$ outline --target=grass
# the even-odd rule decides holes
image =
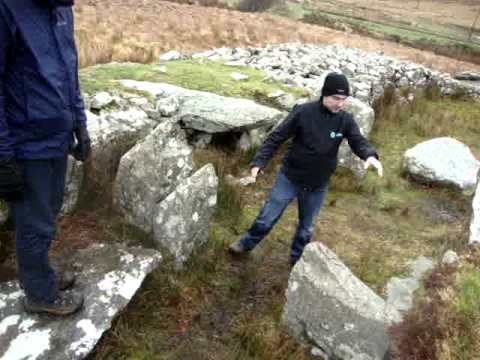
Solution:
[[[316,10],[304,10],[303,21],[310,23],[342,30],[347,25],[357,32],[363,34],[377,38],[384,38],[416,48],[434,51],[435,53],[475,63],[477,63],[480,55],[480,43],[468,41],[464,38],[456,38],[456,33],[443,26],[438,25],[434,27],[430,26],[423,28],[392,22],[381,22],[350,16],[345,16],[340,14]],[[294,15],[286,11],[287,16]]]
[[[125,91],[117,81],[123,79],[131,79],[141,81],[163,82],[195,90],[206,91],[226,96],[250,98],[265,102],[265,96],[279,89],[292,94],[298,98],[308,95],[305,90],[294,87],[288,87],[278,82],[272,80],[262,71],[248,67],[232,67],[219,62],[201,59],[199,60],[186,60],[172,61],[161,64],[139,64],[135,63],[127,64],[115,64],[99,65],[80,70],[80,78],[82,91],[91,94],[101,91],[111,91],[120,90]],[[248,76],[248,80],[236,81],[229,75],[233,72],[240,72]],[[161,66],[166,67],[166,74],[161,71]]]
[[[296,203],[292,204],[268,237],[247,259],[232,259],[225,254],[225,247],[246,231],[258,213],[270,190],[285,150],[285,145],[254,186],[240,188],[227,185],[225,178],[228,173],[238,177],[247,175],[252,152],[242,153],[220,142],[209,148],[195,151],[194,160],[197,167],[212,162],[220,179],[218,207],[210,228],[209,242],[194,255],[182,273],[175,272],[172,259],[168,259],[150,275],[125,312],[119,315],[112,328],[102,339],[89,359],[293,359],[310,359],[309,350],[287,335],[280,322],[288,278],[288,260],[290,244],[297,222]],[[470,214],[470,199],[450,190],[414,184],[404,177],[401,166],[403,153],[410,147],[433,136],[453,136],[469,145],[476,154],[480,154],[478,138],[480,103],[462,99],[440,99],[434,91],[418,95],[413,103],[398,105],[393,92],[388,92],[376,105],[377,120],[372,137],[385,168],[385,177],[381,179],[371,172],[361,181],[345,170],[339,170],[332,180],[331,188],[316,226],[314,240],[323,242],[337,253],[356,275],[381,294],[390,276],[406,274],[406,263],[420,255],[438,257],[448,248],[461,249],[467,241],[467,227]],[[259,92],[263,94],[278,89],[280,85],[264,80],[264,73],[249,69],[249,79],[241,84],[229,79],[230,67],[214,62],[179,61],[167,63],[167,75],[158,71],[158,64],[144,65],[111,65],[84,69],[82,73],[82,83],[90,92],[117,88],[115,80],[124,78],[169,82],[182,86],[219,93],[223,95],[253,97]],[[116,215],[92,211],[63,220],[61,233],[78,237],[78,241],[119,241],[133,244],[148,243],[148,236],[128,226]],[[466,294],[455,305],[458,313],[476,316],[477,277],[468,272],[454,284]],[[438,217],[436,209],[447,205],[450,212],[459,216],[449,223]],[[95,204],[89,206],[95,211]]]
[[[125,312],[118,317],[112,329],[97,347],[91,359],[113,358],[118,359],[310,359],[309,351],[287,335],[280,322],[288,276],[287,263],[290,243],[296,224],[296,204],[291,205],[267,239],[247,259],[232,259],[225,254],[225,247],[243,233],[253,221],[269,191],[281,160],[281,154],[275,158],[255,186],[243,188],[227,187],[222,181],[226,175],[245,176],[248,172],[248,163],[253,155],[218,146],[194,152],[196,167],[212,161],[220,178],[219,205],[210,229],[210,240],[187,265],[186,272],[174,273],[170,259],[151,275]],[[355,274],[381,294],[389,277],[406,274],[406,263],[420,255],[440,257],[447,248],[461,249],[465,247],[470,200],[450,190],[414,184],[403,177],[400,165],[403,153],[410,146],[428,138],[419,123],[435,122],[435,136],[453,135],[471,146],[474,151],[480,150],[470,129],[477,127],[479,104],[460,100],[439,99],[432,95],[418,96],[416,102],[399,107],[391,93],[391,98],[375,105],[379,116],[371,139],[379,149],[387,176],[380,180],[372,172],[361,182],[346,170],[338,171],[332,182],[331,189],[316,228],[315,241],[322,241],[336,252]],[[464,319],[477,317],[478,275],[467,267],[450,282],[463,296],[450,296],[455,302],[449,310]],[[437,204],[447,204],[461,217],[449,223],[438,219],[432,214]],[[462,338],[457,333],[446,346],[458,352],[474,345],[457,342]],[[421,317],[423,333],[431,326],[426,315]],[[456,126],[450,126],[451,119],[442,112],[452,112],[457,120]],[[453,328],[463,335],[464,327]]]
[[[394,339],[394,359],[428,359],[451,360],[478,359],[480,347],[480,330],[478,326],[480,318],[480,308],[478,300],[480,293],[480,277],[479,273],[480,257],[479,248],[467,250],[456,265],[443,265],[436,269],[427,280],[425,292],[417,301],[415,305],[403,322],[391,329]]]

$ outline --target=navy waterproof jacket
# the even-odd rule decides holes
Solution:
[[[377,151],[361,133],[357,124],[350,113],[343,111],[336,113],[329,111],[322,103],[322,99],[317,101],[295,106],[286,119],[273,130],[258,150],[250,166],[265,167],[281,144],[291,137],[292,141],[284,158],[282,170],[290,181],[308,191],[312,191],[326,186],[337,165],[337,159],[339,147],[343,139],[347,140],[353,152],[363,160],[371,156],[378,158]]]
[[[79,87],[77,54],[74,40],[73,13],[71,7],[53,7],[48,5],[48,1],[38,0],[0,0],[0,159],[12,156],[22,159],[45,159],[63,156],[68,152],[73,140],[73,130],[77,127],[86,125],[84,104]]]

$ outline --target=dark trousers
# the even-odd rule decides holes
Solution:
[[[25,183],[25,193],[22,200],[9,203],[15,226],[16,248],[19,277],[28,299],[37,302],[52,303],[58,296],[58,287],[55,273],[50,264],[48,254],[51,243],[55,237],[56,229],[56,219],[62,207],[67,165],[67,156],[61,158],[34,160],[17,160],[23,172]]]
[[[298,205],[299,223],[292,241],[291,254],[291,261],[296,262],[300,257],[304,248],[310,241],[314,226],[315,221],[327,192],[327,186],[314,191],[307,191],[291,182],[281,171],[274,184],[270,195],[264,206],[251,227],[242,237],[240,241],[243,248],[247,250],[253,249],[270,231],[275,224],[279,219],[290,202],[296,197],[298,201]]]

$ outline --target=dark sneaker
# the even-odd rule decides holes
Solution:
[[[39,303],[28,300],[25,296],[24,301],[24,307],[27,312],[32,313],[45,313],[58,316],[64,316],[72,314],[81,309],[83,305],[84,299],[83,295],[76,293],[72,291],[66,291],[60,293],[57,299],[52,303]]]
[[[63,291],[71,288],[75,285],[76,278],[75,274],[73,272],[66,270],[68,271],[59,272],[58,275],[58,287],[60,291]],[[22,281],[19,281],[19,285],[22,290],[24,289],[24,285],[23,285]]]
[[[238,240],[233,243],[229,245],[228,250],[229,253],[235,255],[240,255],[248,253],[248,249],[247,251],[241,244],[240,240]]]

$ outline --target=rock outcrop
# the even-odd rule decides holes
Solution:
[[[0,284],[0,358],[9,360],[34,359],[62,360],[67,359],[83,359],[94,347],[104,332],[110,328],[113,319],[129,302],[141,285],[145,277],[160,264],[161,256],[157,251],[138,248],[126,248],[122,246],[97,244],[86,249],[78,251],[71,262],[78,270],[76,288],[84,293],[85,297],[84,309],[69,317],[59,318],[25,313],[21,304],[23,293],[15,281]]]

